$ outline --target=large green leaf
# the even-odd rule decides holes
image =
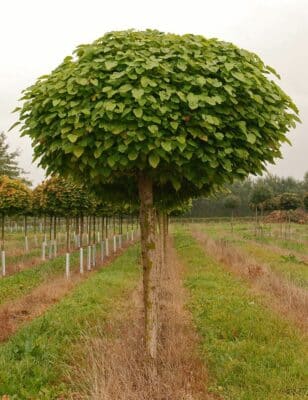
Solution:
[[[73,148],[73,154],[78,158],[82,157],[81,156],[84,152],[84,148],[79,146],[77,148],[77,146]]]
[[[108,71],[109,71],[115,68],[118,64],[118,62],[116,61],[111,60],[107,60],[105,63],[105,66]]]
[[[135,108],[133,111],[135,116],[138,118],[141,118],[143,114],[143,112],[142,108]]]
[[[247,135],[247,139],[249,143],[254,144],[256,141],[256,136],[252,133],[248,133]]]
[[[165,141],[161,143],[162,148],[166,151],[169,152],[172,150],[172,142],[168,141],[169,142]]]
[[[75,143],[78,139],[78,136],[74,134],[69,134],[67,137],[71,143]]]
[[[155,169],[158,165],[160,161],[160,158],[158,154],[154,152],[152,152],[149,156],[149,163],[151,167]]]
[[[136,100],[140,100],[144,94],[144,90],[142,88],[138,89],[136,89],[136,88],[132,90],[132,94],[133,96]]]
[[[189,104],[190,109],[194,110],[198,108],[199,104],[199,96],[196,95],[192,93],[189,93],[187,96],[188,106]]]

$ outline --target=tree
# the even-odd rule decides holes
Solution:
[[[239,197],[232,194],[231,194],[225,198],[224,203],[224,207],[230,210],[231,210],[231,228],[233,234],[233,222],[234,210],[238,208],[240,204],[240,199]]]
[[[9,147],[6,142],[6,138],[4,132],[0,132],[0,175],[8,176],[9,178],[16,179],[18,178],[28,183],[30,182],[23,177],[26,171],[19,167],[16,159],[19,155],[19,151],[9,152]]]
[[[303,199],[303,203],[306,211],[308,211],[308,193],[307,191],[304,195]]]
[[[306,191],[308,191],[308,171],[304,174],[303,183],[303,189]]]
[[[5,249],[4,251],[5,243],[4,229],[5,223],[5,217],[8,216],[21,214],[25,215],[31,210],[32,198],[32,194],[29,188],[20,180],[10,178],[6,176],[0,176],[0,203],[1,225],[1,241],[2,263],[2,274],[5,275]]]
[[[279,206],[280,210],[284,210],[288,211],[290,210],[294,210],[300,207],[301,207],[302,203],[301,199],[299,195],[295,193],[284,193],[279,196]]]
[[[262,204],[262,206],[263,210],[268,211],[272,211],[281,209],[280,208],[280,196],[275,196],[265,200]]]
[[[226,208],[233,211],[237,208],[238,208],[240,204],[240,200],[239,197],[232,194],[231,194],[225,198],[224,203],[225,208]]]
[[[263,210],[263,203],[273,197],[273,193],[270,188],[261,182],[259,183],[254,186],[250,196],[250,202],[254,209]]]
[[[59,172],[98,186],[105,184],[121,184],[124,192],[129,182],[139,194],[143,268],[147,351],[155,360],[157,347],[157,303],[156,270],[159,263],[156,250],[157,234],[154,200],[157,193],[167,186],[175,193],[185,185],[197,196],[221,186],[238,178],[242,179],[250,173],[259,174],[265,169],[265,164],[281,156],[280,145],[288,140],[285,135],[298,119],[296,106],[268,75],[277,75],[274,70],[263,63],[258,56],[229,43],[188,34],[183,36],[153,31],[137,32],[132,30],[108,33],[91,44],[80,46],[50,74],[39,78],[35,84],[24,91],[24,105],[19,109],[23,135],[29,135],[33,143],[35,155],[48,173]]]

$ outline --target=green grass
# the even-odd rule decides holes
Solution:
[[[136,284],[139,274],[139,270],[137,266],[138,248],[134,246],[128,250],[108,267],[98,271],[77,287],[66,297],[42,316],[33,321],[23,328],[6,343],[0,346],[0,395],[8,394],[19,400],[39,399],[46,400],[57,399],[61,394],[65,398],[69,398],[69,387],[63,378],[72,356],[72,350],[84,331],[89,326],[94,329],[96,324],[102,324],[109,319],[115,309],[119,299],[124,299],[127,294]]]
[[[4,278],[0,278],[0,305],[6,301],[15,299],[30,292],[30,291],[41,283],[48,279],[65,272],[65,256],[60,256],[54,259],[42,262],[33,267],[26,269]],[[75,268],[80,253],[71,253],[71,269]]]
[[[260,246],[260,243],[256,243],[252,240],[244,236],[239,235],[236,233],[233,236],[229,226],[229,229],[224,229],[222,225],[216,226],[219,224],[208,226],[204,225],[198,225],[197,229],[199,229],[215,239],[225,238],[231,245],[247,254],[253,258],[258,262],[268,265],[273,270],[280,274],[298,286],[308,288],[308,263],[301,259],[301,255],[294,255],[291,251],[289,255],[284,255],[285,252],[275,251],[265,246]],[[239,232],[241,227],[238,226],[236,232]],[[242,226],[244,233],[246,228]]]
[[[210,391],[217,394],[221,394],[225,400],[303,400],[308,398],[307,376],[304,376],[308,369],[307,344],[295,328],[262,305],[261,298],[251,293],[243,280],[233,276],[204,252],[192,237],[182,230],[178,230],[175,236],[175,244],[181,258],[187,265],[186,285],[190,292],[191,298],[189,306],[201,338],[200,350],[202,357],[208,368],[210,377]]]

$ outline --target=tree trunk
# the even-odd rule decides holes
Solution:
[[[145,342],[147,354],[155,361],[157,357],[158,322],[158,279],[159,263],[157,251],[156,215],[153,203],[153,184],[150,178],[140,173],[138,183],[140,202],[140,216],[141,238],[141,246],[143,269],[144,308],[145,314]]]
[[[168,219],[168,215],[165,211],[163,214],[163,249],[164,259],[164,263],[166,266],[168,262],[167,255],[167,246],[168,228],[168,223],[169,223]]]
[[[159,263],[158,278],[159,282],[161,281],[162,273],[165,267],[164,246],[164,213],[158,210],[157,215],[157,219],[159,235],[159,239],[157,244],[159,251]],[[159,297],[160,299],[161,295],[159,292]]]

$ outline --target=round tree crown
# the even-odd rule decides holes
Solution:
[[[6,176],[0,176],[0,212],[4,215],[27,214],[31,212],[32,206],[32,193],[30,189],[21,181],[17,179],[13,179]]]
[[[175,190],[179,190],[183,181],[188,182],[198,190],[204,186],[221,185],[246,176],[250,173],[259,174],[265,169],[265,164],[281,156],[279,148],[282,142],[287,141],[286,133],[298,120],[296,106],[269,76],[276,72],[263,63],[258,56],[226,42],[189,34],[181,36],[149,30],[141,32],[130,30],[108,33],[91,44],[80,46],[53,71],[48,75],[40,77],[36,83],[24,91],[24,104],[20,111],[23,134],[32,137],[36,156],[49,173],[54,172],[69,174],[84,180],[91,179],[92,184],[115,183],[126,177],[135,178],[140,170],[162,185],[170,183]]]

